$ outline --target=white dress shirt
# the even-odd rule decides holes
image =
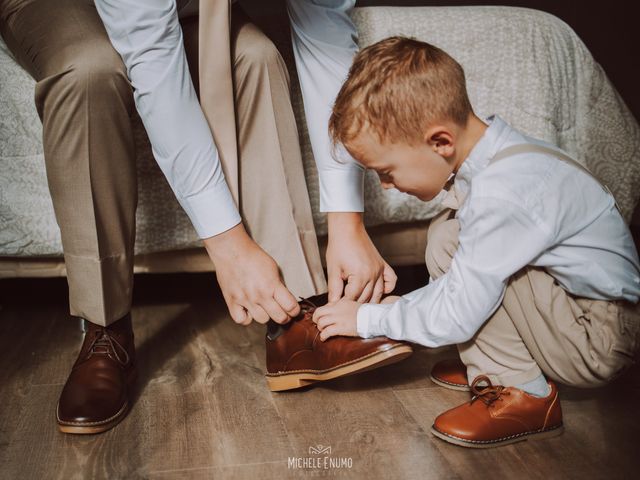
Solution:
[[[328,123],[334,101],[346,77],[357,49],[357,31],[349,16],[356,0],[287,0],[287,8],[291,24],[293,49],[302,93],[309,136],[318,171],[320,190],[320,212],[344,211],[351,212],[364,212],[363,190],[364,186],[364,168],[351,157],[344,148],[335,150],[341,162],[334,160],[328,132]]]
[[[149,137],[154,156],[182,207],[189,217],[200,238],[208,238],[239,224],[241,219],[225,180],[217,149],[196,95],[187,64],[175,0],[95,0],[96,7],[114,47],[122,57],[133,87],[136,107]],[[354,28],[347,14],[355,2],[293,0],[288,2],[294,33],[293,37],[298,68],[302,70],[301,79],[311,139],[320,175],[322,205],[330,210],[362,211],[363,168],[351,160],[347,165],[338,164],[330,155],[327,124],[332,103],[347,72],[356,49]],[[182,9],[190,14],[197,12],[197,0],[192,0]]]
[[[184,50],[182,33],[174,0],[95,0],[96,7],[114,47],[122,57],[134,90],[134,98],[137,109],[149,137],[155,159],[166,177],[178,201],[189,217],[200,238],[208,238],[239,224],[241,219],[225,180],[217,149],[207,122],[201,109],[190,75]]]
[[[519,154],[500,160],[489,166],[490,160],[501,150],[515,144],[531,143],[549,146],[545,143],[525,136],[497,117],[491,117],[489,127],[461,166],[454,179],[454,187],[466,197],[456,215],[460,223],[459,245],[448,272],[425,286],[406,295],[393,304],[363,304],[357,311],[357,332],[364,338],[380,335],[411,341],[430,347],[461,343],[469,340],[500,305],[510,276],[528,265],[544,268],[566,290],[575,296],[606,300],[623,299],[636,303],[640,297],[640,265],[632,237],[611,196],[588,174],[550,155],[538,153]]]

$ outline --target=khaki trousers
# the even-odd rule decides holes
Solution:
[[[574,297],[559,286],[553,277],[540,268],[525,267],[510,279],[501,305],[469,342],[458,345],[460,356],[466,367],[470,381],[480,374],[487,374],[494,384],[512,386],[531,381],[542,373],[555,381],[578,387],[596,387],[609,382],[632,364],[639,345],[640,329],[640,306],[620,301],[605,301]],[[458,245],[459,224],[452,210],[446,210],[431,221],[428,231],[428,240],[425,258],[431,276],[436,279],[448,270]]]
[[[83,317],[94,323],[106,325],[124,316],[131,308],[137,191],[134,141],[131,128],[131,115],[135,112],[131,88],[122,60],[112,47],[92,0],[0,0],[0,33],[19,62],[36,80],[35,103],[43,125],[43,142],[47,176],[57,221],[60,227],[68,278],[71,315]],[[289,94],[289,79],[284,62],[271,42],[251,23],[240,9],[234,7],[230,31],[230,43],[235,116],[230,122],[237,132],[237,179],[241,215],[250,234],[279,264],[285,282],[294,295],[309,296],[327,291],[324,279],[304,176],[296,126]],[[185,47],[196,86],[198,75],[198,20],[192,17],[183,21]],[[216,98],[207,98],[208,104],[215,104]]]

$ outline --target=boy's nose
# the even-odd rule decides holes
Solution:
[[[394,188],[394,187],[393,183],[389,182],[387,182],[381,181],[381,186],[386,190]]]

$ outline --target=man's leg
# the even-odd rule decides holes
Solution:
[[[85,318],[96,324],[107,325],[126,315],[130,311],[133,276],[133,251],[137,194],[134,145],[130,117],[133,107],[131,88],[120,58],[113,49],[91,0],[32,1],[0,0],[2,35],[12,52],[37,81],[35,96],[37,109],[43,124],[43,142],[48,182],[56,216],[61,232],[69,289],[71,314]]]
[[[233,58],[239,152],[240,213],[251,236],[279,265],[286,286],[296,296],[307,297],[326,292],[326,288],[304,175],[297,129],[290,99],[288,74],[284,62],[273,44],[248,18],[240,8],[235,7],[232,14],[231,41]],[[197,20],[183,19],[182,26],[192,78],[197,79]]]
[[[61,232],[68,278],[71,314],[88,319],[87,330],[79,356],[62,391],[56,412],[60,431],[70,433],[98,433],[111,428],[125,417],[130,407],[130,387],[135,376],[134,345],[130,314],[133,273],[133,252],[137,195],[134,146],[130,120],[133,103],[131,90],[121,59],[113,49],[91,0],[30,1],[18,0],[0,0],[0,25],[4,39],[18,60],[37,81],[35,96],[37,109],[43,124],[43,145],[48,181],[56,216]]]

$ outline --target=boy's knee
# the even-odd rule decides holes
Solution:
[[[458,247],[458,236],[460,228],[458,220],[454,218],[443,222],[430,229],[428,241],[425,254],[425,262],[430,275],[434,279],[439,277],[449,270],[453,258]]]

